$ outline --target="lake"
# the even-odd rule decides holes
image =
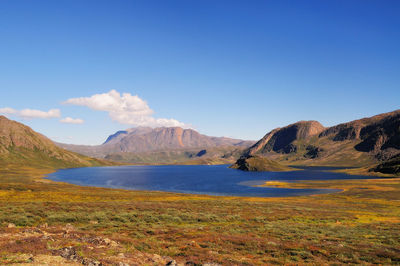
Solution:
[[[279,197],[296,196],[337,192],[341,190],[331,189],[295,189],[264,187],[253,187],[262,184],[266,181],[281,181],[294,182],[300,180],[332,180],[355,179],[368,179],[373,177],[363,176],[358,176],[329,172],[326,170],[331,170],[336,168],[318,167],[306,167],[299,171],[283,172],[247,172],[228,168],[228,165],[192,165],[188,166],[172,165],[167,165],[163,166],[131,166],[99,167],[64,169],[51,174],[46,177],[52,180],[65,182],[79,185],[136,190],[160,191],[210,195],[231,196],[262,197]]]

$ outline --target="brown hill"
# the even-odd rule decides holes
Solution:
[[[265,157],[285,164],[308,165],[360,167],[371,166],[386,161],[400,153],[400,110],[391,112],[357,120],[331,127],[325,128],[319,123],[315,121],[302,121],[283,128],[278,128],[273,130],[267,134],[259,141],[243,153],[241,159],[256,155]]]
[[[56,146],[53,142],[44,136],[34,131],[29,127],[15,121],[10,120],[3,116],[0,116],[0,167],[12,166],[22,166],[54,168],[78,167],[109,164],[107,162],[100,160],[91,158],[65,150]]]

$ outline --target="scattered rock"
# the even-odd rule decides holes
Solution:
[[[86,258],[82,258],[81,256],[77,255],[76,249],[75,248],[70,246],[71,247],[65,247],[58,250],[55,250],[54,253],[68,260],[69,260],[80,263],[84,265],[93,266],[100,266],[103,264],[102,263],[95,260],[93,260]]]
[[[83,265],[92,266],[100,266],[103,264],[97,261],[93,260],[92,260],[85,258],[84,259],[83,258],[81,262]]]
[[[119,246],[117,245],[119,244],[115,241],[111,240],[107,238],[104,238],[103,241],[106,245],[113,247]]]
[[[11,223],[9,223],[7,227],[10,228],[14,228],[17,226],[15,224]]]
[[[98,224],[98,221],[94,220],[90,220],[89,223],[92,224]]]
[[[67,247],[57,250],[56,254],[57,252],[60,256],[69,260],[77,261],[79,257],[78,256],[74,247]]]
[[[27,228],[25,229],[21,232],[26,233],[32,233],[30,234],[34,233],[43,234],[43,231],[38,228]]]

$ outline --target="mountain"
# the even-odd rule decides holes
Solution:
[[[197,148],[171,149],[173,150],[155,151],[134,153],[126,152],[113,153],[106,156],[104,159],[126,163],[145,164],[232,164],[238,159],[245,148],[244,147],[226,146],[221,147]]]
[[[106,158],[112,160],[129,163],[174,163],[183,162],[187,160],[202,158],[213,158],[214,162],[219,161],[222,163],[227,163],[236,160],[244,149],[254,144],[254,142],[228,138],[224,137],[212,137],[201,134],[192,129],[185,129],[178,127],[163,127],[158,128],[140,127],[119,131],[110,135],[102,145],[93,146],[75,145],[56,143],[60,147],[83,154],[100,158]],[[194,156],[203,150],[206,152],[200,156]]]
[[[56,146],[51,140],[40,134],[34,131],[29,127],[15,121],[10,120],[3,116],[0,116],[0,167],[5,168],[10,166],[29,167],[61,168],[76,167],[93,166],[106,165],[111,163],[101,160],[91,158],[65,150]]]
[[[234,167],[240,168],[243,163],[243,160],[252,156],[261,156],[288,165],[307,165],[330,166],[363,167],[376,165],[391,160],[395,163],[397,161],[393,158],[400,154],[400,110],[395,111],[353,121],[326,128],[316,121],[301,121],[282,128],[275,129],[268,133],[260,140],[256,144],[245,150],[241,156],[241,160],[237,161]],[[381,169],[387,169],[383,166],[375,168],[378,172]]]

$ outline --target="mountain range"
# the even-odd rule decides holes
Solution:
[[[55,168],[86,167],[87,166],[113,165],[113,163],[98,159],[92,158],[59,148],[48,138],[34,131],[26,125],[10,120],[3,116],[0,116],[0,167],[3,169],[7,168],[24,167]]]
[[[220,163],[233,163],[240,155],[243,150],[256,142],[222,137],[212,137],[201,134],[192,129],[185,129],[178,127],[162,127],[158,128],[142,127],[138,127],[117,132],[109,136],[103,144],[94,146],[64,144],[60,143],[55,143],[59,146],[68,150],[94,157],[103,158],[126,163],[185,163],[189,161],[193,163],[209,163],[213,164]]]
[[[57,143],[57,145],[49,139],[22,124],[0,116],[0,166],[4,168],[28,166],[50,168],[60,168],[102,165],[113,165],[112,161],[142,164],[224,164],[233,163],[232,168],[251,171],[281,171],[293,170],[292,166],[335,166],[364,168],[373,171],[390,174],[400,174],[400,109],[392,112],[378,115],[349,122],[330,127],[325,127],[316,121],[301,121],[281,128],[277,128],[267,133],[263,138],[256,142],[220,137],[212,137],[200,134],[194,130],[175,127],[152,128],[142,127],[119,131],[109,136],[102,145],[92,146],[73,145]],[[92,158],[87,156],[93,156],[98,158]]]
[[[357,167],[373,167],[372,170],[389,173],[399,173],[394,167],[399,160],[400,150],[400,109],[392,112],[382,114],[345,123],[330,127],[325,127],[316,121],[301,121],[282,128],[277,128],[267,133],[263,138],[243,152],[240,158],[232,167],[244,170],[256,170],[260,167],[255,167],[251,162],[255,157],[259,158],[258,163],[262,159],[272,160],[283,165],[301,165]]]

